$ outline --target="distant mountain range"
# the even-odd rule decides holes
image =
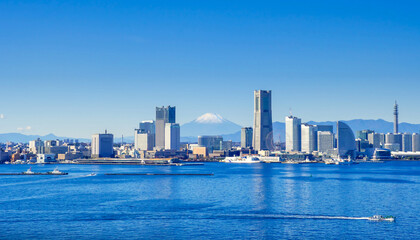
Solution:
[[[240,142],[241,126],[230,121],[217,114],[211,113],[206,113],[193,121],[182,125],[181,128],[181,142],[197,142],[197,137],[200,135],[221,135],[226,140],[231,140],[235,142]],[[343,121],[351,127],[354,132],[361,130],[368,129],[383,133],[393,132],[393,123],[380,119],[374,120],[353,119],[355,120]],[[27,142],[39,138],[43,140],[51,140],[58,139],[62,140],[67,139],[74,139],[76,138],[63,137],[59,137],[53,134],[49,134],[44,136],[36,135],[26,135],[19,133],[6,133],[4,134],[0,134],[0,142],[5,142],[9,141],[14,142]],[[273,122],[274,140],[279,142],[279,138],[283,143],[285,140],[285,124],[282,122]],[[420,124],[399,123],[399,132],[420,133]],[[332,121],[320,122],[309,121],[308,124],[332,125],[335,132],[336,124],[337,123]],[[124,142],[132,143],[134,140],[134,136],[124,136]],[[90,139],[78,138],[79,142],[90,142]],[[115,143],[121,142],[121,138],[114,138]]]
[[[90,142],[91,140],[89,139],[79,138],[59,137],[53,134],[49,134],[44,136],[38,135],[26,135],[19,133],[3,133],[5,134],[0,134],[0,142],[4,143],[9,141],[12,142],[18,142],[27,143],[30,141],[35,140],[39,138],[44,141],[47,140],[53,140],[60,139],[58,140],[73,139],[78,139],[80,143],[81,142]]]

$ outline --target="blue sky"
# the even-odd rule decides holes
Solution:
[[[0,133],[17,132],[28,134],[46,134],[51,132],[60,136],[87,137],[106,128],[116,135],[131,135],[140,120],[153,119],[155,106],[172,105],[177,106],[177,121],[182,124],[190,121],[207,112],[213,112],[241,125],[252,125],[253,89],[270,89],[273,93],[273,119],[282,121],[290,109],[304,121],[345,120],[357,118],[392,120],[392,105],[396,98],[400,104],[400,119],[405,122],[420,123],[419,99],[420,79],[420,3],[415,1],[189,1],[11,1],[0,1]]]

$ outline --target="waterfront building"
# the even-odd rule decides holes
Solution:
[[[55,155],[56,154],[37,154],[37,163],[52,163],[56,162]]]
[[[317,132],[318,152],[320,152],[324,153],[331,152],[334,148],[334,135],[332,132],[328,131],[319,131]]]
[[[221,144],[222,144],[220,148],[220,150],[228,150],[232,149],[232,146],[233,144],[231,140],[227,140],[229,141],[222,141]]]
[[[412,136],[412,151],[415,152],[416,152],[420,151],[420,134],[416,133],[415,132]]]
[[[293,151],[301,151],[301,119],[298,118],[293,116],[287,116],[285,119],[285,123],[286,147],[286,151],[290,152]]]
[[[41,154],[45,153],[44,149],[44,143],[39,137],[37,140],[29,141],[29,151],[34,154]]]
[[[106,130],[104,134],[96,134],[92,135],[91,152],[92,158],[112,157],[114,155],[113,146],[113,134],[108,134]]]
[[[165,149],[170,150],[180,150],[180,125],[176,123],[166,123],[165,126]]]
[[[344,158],[348,156],[354,157],[355,151],[356,150],[355,137],[353,132],[351,128],[345,123],[341,121],[337,121],[337,152],[340,157]]]
[[[311,153],[316,150],[316,142],[315,129],[313,125],[307,124],[301,124],[301,150],[302,152]]]
[[[252,146],[253,133],[253,129],[250,127],[245,127],[241,129],[241,147],[244,148],[251,148]]]
[[[176,121],[176,108],[174,107],[169,106],[167,107],[156,107],[156,112],[155,133],[155,147],[158,149],[164,149],[165,147],[165,127],[166,123],[175,123]]]
[[[412,134],[408,133],[404,133],[403,135],[402,133],[402,151],[405,152],[411,152],[412,150]]]
[[[155,134],[155,121],[151,120],[146,120],[148,121],[143,121],[139,123],[139,131],[140,129],[142,133],[146,133]]]
[[[402,149],[402,134],[396,133],[387,133],[385,136],[385,145],[388,144],[388,146],[392,146],[394,150],[395,148],[398,149],[394,151],[401,151]],[[396,148],[397,144],[400,147]]]
[[[272,120],[271,97],[271,91],[260,90],[256,90],[254,93],[254,114],[253,137],[253,148],[258,151],[261,150],[269,150],[273,149],[273,131]]]
[[[213,153],[214,150],[221,150],[220,147],[222,146],[223,138],[222,136],[198,136],[198,146],[201,147],[206,147],[208,153]]]
[[[394,152],[399,151],[400,151],[401,147],[400,144],[396,143],[385,143],[385,149],[389,149],[389,150]]]
[[[147,132],[143,129],[135,129],[134,138],[134,148],[138,150],[145,150],[149,151],[153,150],[155,143],[155,134],[153,134],[149,132]]]
[[[368,140],[369,133],[370,134],[375,132],[372,130],[362,130],[360,131],[356,131],[356,138],[358,138],[362,140]]]
[[[369,144],[371,144],[373,148],[381,148],[385,143],[385,135],[382,133],[370,133],[369,132],[368,137]]]

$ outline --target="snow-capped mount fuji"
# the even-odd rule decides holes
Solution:
[[[241,130],[241,126],[230,121],[224,118],[218,114],[212,113],[206,113],[191,122],[181,125],[181,133],[182,137],[196,137],[200,135],[219,135],[230,134],[235,133]]]

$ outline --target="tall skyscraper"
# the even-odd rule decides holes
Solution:
[[[381,148],[385,143],[385,135],[382,133],[370,133],[369,132],[368,137],[369,144],[372,144],[373,148]]]
[[[397,101],[395,101],[394,108],[394,133],[397,134],[399,132],[398,127],[398,106]]]
[[[112,157],[114,153],[113,148],[113,134],[108,134],[106,130],[104,134],[96,134],[92,135],[91,152],[91,154],[92,158],[111,157]]]
[[[263,90],[254,90],[254,115],[253,138],[253,148],[256,150],[268,150],[273,149],[273,131],[272,120],[271,97],[271,90],[267,91]]]
[[[301,124],[301,150],[302,152],[311,153],[316,150],[315,145],[316,143],[315,128],[313,125],[307,124]]]
[[[248,148],[252,147],[253,131],[254,130],[250,127],[245,127],[241,129],[241,147],[244,148]]]
[[[420,151],[420,134],[416,133],[415,132],[412,136],[412,151],[415,152],[416,152]]]
[[[155,134],[155,121],[151,120],[146,120],[148,121],[143,121],[139,123],[139,130],[143,133],[148,133]]]
[[[180,128],[179,124],[175,123],[166,123],[165,126],[165,149],[172,150],[180,150]]]
[[[345,123],[341,121],[337,121],[337,152],[340,157],[345,157],[349,156],[354,157],[355,152],[356,148],[355,137],[353,132],[351,128]]]
[[[165,147],[165,124],[168,123],[175,123],[176,121],[176,116],[175,111],[176,111],[175,107],[171,107],[170,106],[166,107],[156,107],[156,115],[155,132],[155,136],[156,142],[155,144],[156,148],[160,149],[164,149]]]
[[[328,153],[328,152],[333,150],[334,148],[334,135],[332,132],[328,131],[318,131],[317,133],[318,151],[319,152],[324,153]]]
[[[404,133],[403,135],[402,133],[402,151],[405,152],[411,152],[412,150],[412,134],[408,133]]]
[[[285,127],[286,133],[285,131],[286,139],[286,151],[301,151],[301,119],[298,118],[293,116],[287,116],[285,119]]]
[[[153,134],[144,130],[145,129],[135,129],[134,140],[134,145],[135,149],[144,150],[148,151],[153,150],[155,143],[155,134]]]

